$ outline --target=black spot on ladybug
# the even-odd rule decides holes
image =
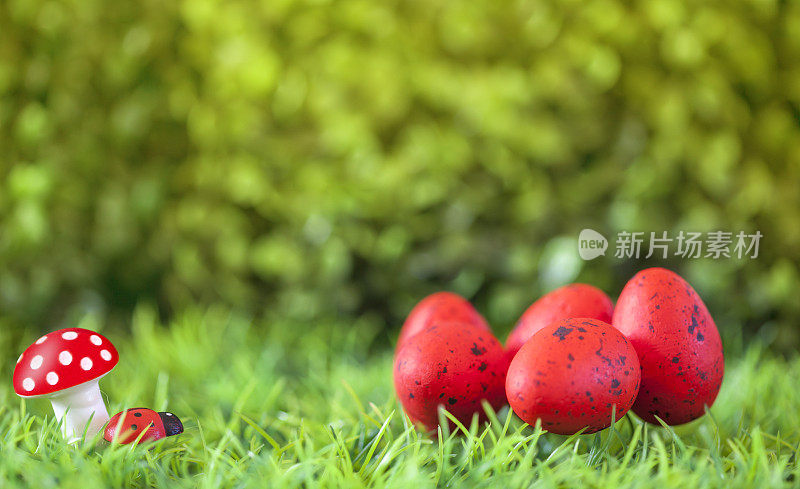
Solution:
[[[444,368],[443,366],[442,373],[447,373],[447,367],[445,366]]]
[[[482,355],[487,352],[486,348],[479,348],[477,344],[474,341],[473,345],[475,345],[469,350],[473,353],[471,354],[478,356]]]
[[[658,296],[658,293],[657,292],[653,294],[649,299],[650,300],[652,300]]]
[[[138,426],[136,424],[132,424],[131,427],[131,429],[135,431],[138,430]]]
[[[658,305],[655,305],[655,309],[658,310],[660,310],[660,305],[656,304]]]
[[[619,363],[624,366],[626,363],[626,356],[620,355],[619,356]]]
[[[590,391],[586,391],[585,394],[588,398],[589,397],[591,396],[591,392]]]
[[[439,398],[439,399],[443,398],[444,394],[445,393],[440,393]]]
[[[700,331],[698,331],[697,336],[697,340],[701,342],[704,341],[704,337]]]
[[[134,415],[136,417],[141,417],[142,415],[142,413],[140,412],[134,412],[133,416]]]
[[[616,396],[620,396],[622,393],[622,389],[620,389],[618,390],[612,391],[612,395]]]
[[[455,404],[457,401],[457,399],[455,398],[451,397],[448,399],[448,403],[451,405]]]
[[[613,379],[611,383],[611,388],[615,388],[619,387],[620,383],[621,382],[617,379]]]
[[[568,354],[568,358],[570,361],[574,361],[574,358],[572,354],[570,354],[572,353]]]
[[[584,333],[588,331],[586,329],[581,327],[577,327],[577,329],[578,331]],[[588,323],[583,323],[586,324]]]
[[[489,365],[485,362],[481,362],[480,366],[478,368],[479,371],[483,372],[488,366]]]
[[[415,398],[413,394],[414,393],[409,393],[409,397],[410,399],[414,399]]]
[[[415,380],[415,384],[417,385],[421,385],[421,382],[419,380]]]
[[[581,335],[579,336],[578,337],[579,340],[583,340],[584,338],[585,337]]]

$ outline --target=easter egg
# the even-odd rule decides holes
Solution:
[[[402,327],[398,339],[397,346],[398,350],[405,340],[415,335],[434,323],[443,322],[471,324],[490,331],[488,323],[466,299],[455,293],[443,291],[432,294],[421,300],[410,312]]]
[[[678,274],[663,268],[649,268],[639,272],[626,284],[619,298],[613,317],[613,325],[627,337],[638,353],[641,369],[641,389],[632,410],[639,416],[650,423],[658,423],[656,416],[671,425],[686,423],[704,415],[705,407],[713,404],[720,389],[724,372],[724,359],[720,335],[708,310],[696,291]]]
[[[553,290],[536,301],[521,316],[506,342],[506,348],[512,355],[517,352],[528,339],[539,330],[559,320],[577,317],[597,319],[609,323],[611,322],[613,311],[613,304],[611,300],[604,292],[597,288],[586,284],[575,283]]]
[[[531,426],[541,419],[542,428],[552,433],[571,435],[585,428],[584,433],[592,433],[609,427],[614,419],[619,420],[632,407],[639,388],[640,368],[636,352],[624,335],[607,323],[591,318],[572,318],[558,321],[537,331],[522,347],[510,363],[506,381],[506,391],[509,403],[514,413]]]
[[[508,358],[500,342],[486,328],[466,323],[437,322],[407,340],[396,353],[394,364],[394,383],[397,396],[405,412],[413,422],[429,430],[435,429],[439,422],[438,411],[440,407],[450,412],[462,423],[468,426],[475,414],[481,419],[485,419],[485,412],[481,402],[485,400],[496,410],[505,405],[506,401],[504,389]]]

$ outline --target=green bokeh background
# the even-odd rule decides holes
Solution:
[[[0,3],[0,314],[2,325],[65,326],[88,312],[108,322],[127,317],[137,304],[150,303],[165,317],[195,303],[222,303],[249,313],[313,323],[330,319],[374,322],[391,337],[414,302],[432,290],[451,289],[470,297],[502,335],[535,297],[574,279],[595,284],[615,297],[629,276],[645,266],[667,266],[683,274],[705,298],[729,346],[757,338],[783,351],[800,345],[800,3],[764,0],[540,1],[201,0],[117,2],[94,0],[8,0]],[[615,259],[612,253],[586,263],[577,256],[577,233],[588,226],[611,238],[620,231],[760,231],[764,235],[757,259]]]

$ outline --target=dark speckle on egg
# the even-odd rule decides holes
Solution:
[[[483,355],[486,351],[486,349],[478,346],[477,343],[473,343],[473,347],[470,350],[472,354],[478,356]]]
[[[557,329],[557,330],[553,332],[553,336],[554,336],[558,337],[560,341],[563,341],[573,330],[573,328],[567,328],[562,326]]]

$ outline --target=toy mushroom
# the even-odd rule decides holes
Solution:
[[[114,415],[105,427],[104,434],[104,439],[109,442],[116,442],[122,444],[128,444],[136,440],[141,435],[140,442],[153,441],[179,434],[183,432],[183,426],[179,418],[170,412],[159,412],[146,408],[131,408]]]
[[[23,398],[47,398],[51,401],[56,418],[62,423],[62,432],[70,443],[80,440],[85,430],[87,438],[97,434],[109,418],[98,384],[99,380],[115,367],[119,358],[118,352],[108,339],[96,332],[79,328],[66,328],[46,334],[25,350],[17,361],[13,376],[14,391]]]

